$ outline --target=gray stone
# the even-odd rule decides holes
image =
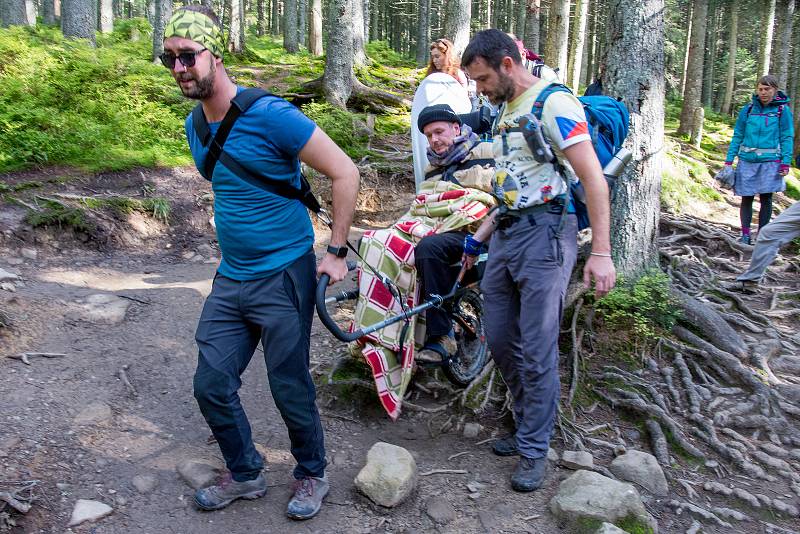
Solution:
[[[11,292],[16,292],[17,288],[14,283],[8,282],[0,282],[0,289]]]
[[[23,264],[24,260],[20,258],[16,257],[9,257],[5,259],[5,262],[9,265],[13,266],[17,266]]]
[[[578,470],[579,469],[594,469],[593,457],[588,451],[563,451],[561,459],[561,465],[570,469]]]
[[[561,483],[557,493],[550,501],[550,510],[560,520],[571,523],[584,519],[590,519],[612,523],[631,516],[648,525],[657,534],[657,522],[645,509],[638,492],[633,485],[616,481],[592,471],[579,470]]]
[[[131,301],[109,294],[94,294],[87,297],[84,302],[80,303],[78,311],[80,318],[91,323],[112,325],[121,323],[124,319],[126,313]]]
[[[403,502],[415,490],[417,479],[417,465],[412,455],[405,448],[382,442],[376,442],[367,453],[367,462],[356,477],[354,483],[358,489],[375,503],[387,507],[393,507]]]
[[[222,470],[222,466],[216,461],[204,459],[187,459],[180,462],[176,467],[177,472],[186,483],[195,490],[212,485],[219,475]]]
[[[158,485],[158,480],[154,476],[150,475],[135,475],[132,480],[132,484],[138,492],[142,494],[146,494],[152,492]]]
[[[113,508],[104,503],[98,501],[79,499],[75,505],[68,526],[71,527],[76,526],[88,521],[95,521],[104,517],[113,512]]]
[[[557,451],[552,448],[548,448],[548,450],[547,457],[549,461],[556,463],[559,461],[559,455]]]
[[[653,455],[644,452],[635,450],[630,450],[624,454],[615,458],[610,465],[610,471],[618,478],[630,482],[636,483],[654,495],[662,497],[668,495],[668,485],[663,470]]]
[[[24,258],[32,260],[36,260],[38,256],[38,254],[36,250],[31,248],[22,248],[20,252],[20,253]]]
[[[216,254],[214,248],[207,244],[203,244],[198,246],[196,250],[198,254],[205,258],[211,258],[217,255]]]
[[[463,431],[463,435],[465,438],[472,439],[477,438],[483,428],[481,424],[475,423],[465,423]]]
[[[79,425],[98,424],[110,420],[112,417],[111,407],[103,401],[94,401],[88,405],[75,417],[74,422],[75,425]]]
[[[621,529],[615,525],[607,522],[603,522],[600,528],[594,532],[597,534],[630,534],[626,531]]]
[[[0,282],[11,282],[19,280],[19,275],[12,273],[0,268]]]
[[[441,496],[434,496],[429,499],[426,506],[426,514],[437,524],[442,525],[452,522],[456,517],[456,511],[452,505]]]

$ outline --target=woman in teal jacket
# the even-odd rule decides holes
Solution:
[[[786,190],[784,177],[788,172],[792,157],[794,131],[792,114],[789,105],[789,99],[778,87],[777,77],[771,75],[765,75],[758,80],[757,92],[752,98],[752,102],[744,106],[739,114],[727,155],[725,165],[732,165],[735,157],[740,157],[735,174],[734,194],[742,197],[740,213],[742,235],[741,242],[751,245],[750,230],[754,195],[760,195],[759,230],[770,221],[772,210],[772,193]]]

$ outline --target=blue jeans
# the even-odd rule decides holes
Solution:
[[[239,398],[240,377],[248,365],[259,341],[263,347],[271,392],[275,403],[287,427],[291,443],[291,451],[297,462],[294,472],[295,478],[324,476],[325,456],[323,432],[316,404],[315,388],[309,372],[309,350],[315,282],[315,257],[310,251],[282,271],[266,278],[248,281],[236,281],[217,274],[201,315],[196,334],[199,351],[198,364],[194,379],[194,396],[219,446],[234,480],[243,481],[256,478],[263,468],[263,460],[253,445],[250,425]]]

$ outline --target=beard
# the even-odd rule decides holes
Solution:
[[[196,83],[192,86],[185,87],[178,83],[180,89],[185,97],[193,99],[202,100],[209,98],[214,95],[214,83],[216,68],[212,58],[209,72],[204,78],[196,78],[187,72],[180,74],[176,80],[177,82],[193,80]]]
[[[502,103],[507,102],[513,99],[515,91],[515,86],[513,81],[510,76],[505,75],[502,71],[498,71],[498,83],[496,89],[490,93],[486,95],[494,106]]]

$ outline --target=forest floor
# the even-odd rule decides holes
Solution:
[[[190,167],[89,175],[68,168],[3,175],[17,202],[0,201],[0,268],[19,275],[20,280],[0,289],[0,416],[0,491],[27,489],[19,495],[33,498],[30,512],[0,516],[0,524],[15,532],[146,533],[279,532],[510,532],[552,533],[562,531],[547,505],[570,470],[552,465],[544,488],[529,495],[511,492],[508,479],[517,459],[492,456],[488,439],[508,431],[508,415],[492,404],[481,414],[458,408],[435,414],[406,410],[396,423],[387,418],[374,397],[327,386],[327,373],[345,349],[316,320],[313,327],[311,360],[318,383],[332,490],[318,518],[301,524],[284,518],[293,464],[285,428],[271,399],[260,351],[244,374],[241,394],[260,450],[267,460],[268,495],[256,501],[240,501],[217,513],[198,512],[192,504],[192,492],[175,469],[186,458],[219,462],[219,453],[192,395],[192,377],[196,361],[195,325],[219,258],[212,225],[210,186]],[[668,497],[643,496],[647,508],[658,520],[660,533],[684,533],[694,521],[688,512],[676,513],[669,500],[736,508],[750,517],[729,527],[706,521],[701,532],[791,532],[798,529],[798,518],[703,491],[702,481],[733,483],[800,507],[800,500],[783,477],[767,481],[719,471],[677,452],[666,472],[671,488]],[[413,453],[421,473],[440,469],[464,471],[422,476],[412,497],[396,509],[377,507],[356,491],[352,480],[365,463],[366,451],[379,440],[404,447]],[[380,183],[368,168],[352,238],[365,228],[388,226],[409,205],[414,183],[402,172]],[[629,449],[651,450],[642,427],[631,415],[597,402],[577,408],[574,423],[602,442],[625,443]],[[796,300],[779,301],[776,292],[794,294],[800,287],[795,263],[784,261],[750,302],[756,312],[787,311],[774,319],[783,337],[797,332]],[[42,206],[46,199],[84,204],[91,223],[82,231],[33,228],[24,220],[30,207]],[[115,509],[99,522],[66,528],[77,499],[101,500]],[[134,208],[119,209],[119,198],[167,198],[172,209],[168,224]],[[719,271],[720,282],[730,281],[745,268],[748,254],[729,248],[713,252],[731,267]],[[735,221],[735,202],[728,197],[713,210],[716,221]],[[614,456],[609,448],[586,441],[598,466],[607,466]],[[434,409],[442,400],[413,385],[414,403]],[[102,294],[117,315],[99,317],[90,311]],[[435,504],[448,501],[457,513],[451,521],[442,523]],[[552,447],[560,452],[575,445],[563,432],[556,432]],[[482,424],[478,437],[464,437],[463,427],[468,421]],[[58,353],[58,358],[30,356],[30,365],[14,357],[22,353]],[[595,369],[614,360],[610,354],[585,363]],[[716,223],[713,228],[735,238],[735,228]],[[325,229],[317,228],[317,253],[326,242]],[[707,227],[700,218],[687,214],[678,220]],[[747,434],[754,444],[767,439],[768,432]],[[565,356],[562,373],[567,391],[570,359]],[[792,383],[791,373],[776,372],[783,383]],[[101,199],[116,210],[85,199]],[[668,236],[677,227],[666,225],[662,232]],[[634,362],[615,363],[630,369]]]

